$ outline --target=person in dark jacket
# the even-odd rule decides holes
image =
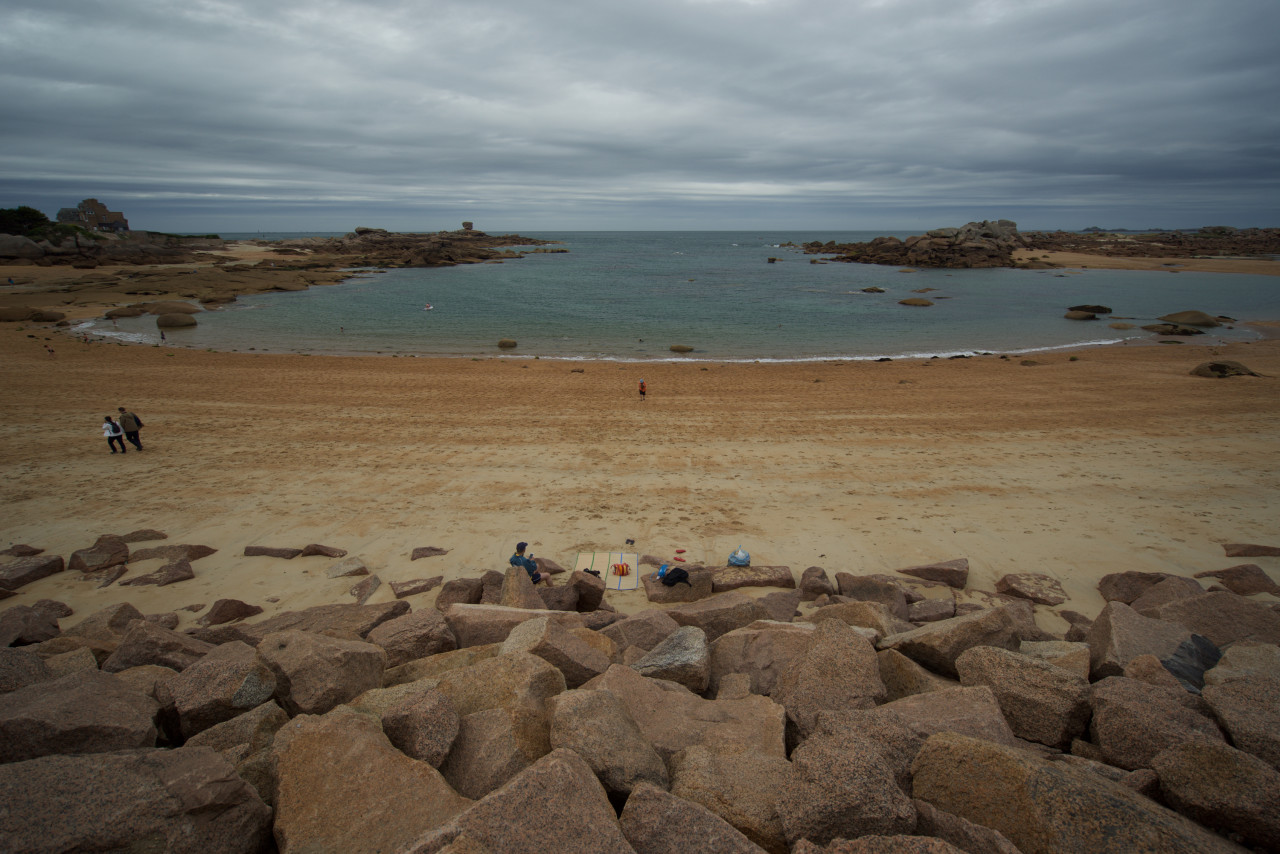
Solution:
[[[542,574],[539,572],[538,567],[531,555],[525,557],[525,551],[528,545],[526,542],[519,542],[516,546],[516,553],[509,559],[509,563],[513,566],[524,568],[529,575],[531,580],[534,585],[538,584],[543,578]],[[547,578],[549,585],[549,575]]]
[[[125,407],[118,407],[119,417],[119,425],[123,432],[125,438],[139,451],[143,450],[139,436],[139,431],[143,425],[139,418],[132,412],[126,411]]]

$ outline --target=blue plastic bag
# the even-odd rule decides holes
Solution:
[[[731,566],[750,566],[750,556],[740,545],[729,557],[727,563]]]

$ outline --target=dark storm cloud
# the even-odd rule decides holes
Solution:
[[[487,227],[925,227],[979,217],[1022,216],[1024,226],[1274,224],[1280,219],[1280,120],[1276,116],[1280,4],[1267,0],[1191,3],[1184,0],[1041,0],[794,2],[783,0],[652,0],[644,5],[561,2],[281,2],[265,5],[226,0],[57,4],[9,1],[0,17],[0,205],[33,204],[49,212],[93,194],[126,211],[136,226],[168,229],[349,228],[360,222],[396,228],[442,228],[468,217]]]

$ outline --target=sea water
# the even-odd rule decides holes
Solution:
[[[166,330],[167,345],[223,350],[383,355],[556,357],[565,359],[775,361],[946,356],[986,352],[1013,353],[1154,339],[1138,327],[1168,313],[1191,309],[1247,320],[1280,318],[1280,280],[1267,276],[1160,271],[1064,270],[922,270],[822,261],[785,244],[812,241],[858,242],[877,236],[877,232],[521,232],[528,236],[557,241],[568,253],[531,254],[519,260],[444,268],[355,271],[346,283],[301,291],[241,296],[234,304],[198,315],[198,327]],[[136,341],[158,341],[154,317],[93,322],[90,331]],[[1135,329],[1110,329],[1112,319],[1084,322],[1063,319],[1067,307],[1082,303],[1107,305]],[[1245,328],[1211,330],[1215,338],[1249,340],[1258,336]],[[899,305],[910,296],[933,300],[931,308]],[[517,341],[515,350],[499,350],[500,338]],[[672,344],[694,347],[691,353],[672,353]]]

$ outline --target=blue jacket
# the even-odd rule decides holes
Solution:
[[[536,563],[531,559],[519,554],[513,554],[509,561],[510,565],[524,568],[529,575],[534,584],[538,583],[541,577]]]

